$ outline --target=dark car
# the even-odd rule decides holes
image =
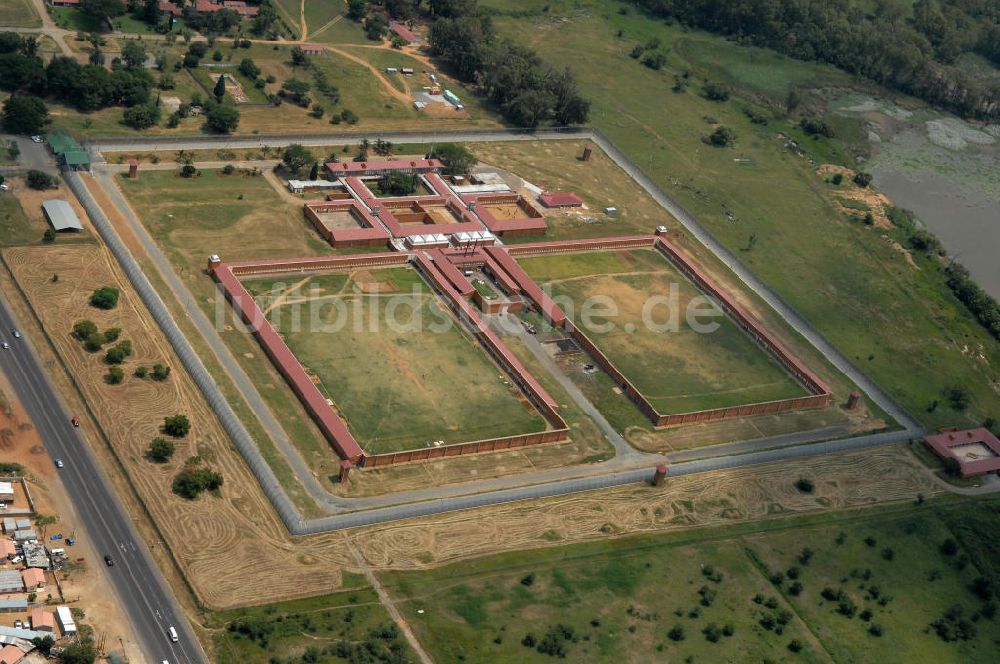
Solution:
[[[104,555],[104,560],[107,566],[110,567],[114,567],[114,562],[110,555]]]

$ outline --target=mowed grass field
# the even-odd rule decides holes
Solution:
[[[41,20],[33,4],[30,0],[0,0],[0,27],[17,27],[32,28],[41,27]]]
[[[798,118],[783,119],[784,98],[769,98],[761,110],[770,124],[755,126],[743,112],[749,103],[735,94],[724,104],[707,100],[702,92],[705,81],[733,82],[733,90],[768,94],[762,81],[785,80],[772,96],[803,82],[801,62],[769,59],[758,69],[744,49],[728,41],[645,18],[635,9],[610,0],[548,1],[519,1],[514,9],[536,9],[538,14],[522,18],[503,16],[493,21],[501,33],[527,42],[552,64],[574,69],[583,91],[593,102],[591,120],[656,181],[681,202],[714,235],[845,354],[929,427],[978,425],[989,417],[1000,418],[1000,399],[997,388],[1000,347],[948,290],[940,264],[933,257],[914,255],[918,270],[888,240],[896,235],[852,221],[836,205],[837,189],[815,173],[817,165],[787,149],[781,132],[795,137]],[[663,71],[653,71],[628,56],[634,46],[658,37],[669,60]],[[738,137],[733,149],[712,148],[701,141],[717,124],[732,128]],[[947,403],[945,390],[960,385],[970,393],[969,406],[958,410]],[[818,66],[810,86],[838,85],[844,78]],[[712,45],[712,58],[705,58],[688,41],[696,38]],[[676,76],[688,73],[684,92],[672,92]],[[585,228],[564,231],[566,238],[593,232]],[[808,151],[827,142],[811,139],[803,143]],[[731,67],[743,55],[743,65]],[[756,242],[746,251],[751,235]]]
[[[363,448],[374,454],[427,447],[438,440],[450,444],[544,430],[547,425],[475,341],[451,319],[413,269],[397,268],[318,277],[247,281],[246,285],[256,296],[284,291],[284,299],[274,303],[268,316],[302,364],[320,379],[319,388],[332,400]]]
[[[379,575],[418,638],[436,661],[547,662],[559,657],[574,662],[927,662],[993,662],[1000,633],[995,600],[985,601],[971,588],[979,578],[990,578],[988,536],[1000,523],[995,501],[978,504],[968,501],[959,506],[875,508],[869,511],[611,540],[501,555],[414,573],[390,572]],[[962,624],[966,639],[954,639],[946,624]],[[969,532],[967,510],[980,522]],[[934,625],[940,625],[951,641],[943,639]]]
[[[647,249],[630,251],[546,256],[521,259],[522,267],[557,298],[564,298],[571,318],[661,413],[677,413],[803,396],[806,392],[775,361],[660,255]],[[586,302],[595,302],[601,315],[588,315]],[[703,314],[689,321],[688,312]]]

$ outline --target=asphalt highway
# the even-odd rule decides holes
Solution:
[[[30,342],[11,314],[4,296],[0,292],[0,341],[10,343],[10,349],[0,349],[0,370],[4,371],[37,430],[50,457],[63,460],[64,468],[57,470],[92,543],[101,556],[109,555],[115,564],[104,571],[139,639],[147,662],[159,664],[165,660],[173,664],[193,664],[206,662],[207,658],[144,543],[93,456],[80,430],[72,426],[70,414],[56,393]],[[169,626],[174,626],[179,635],[178,643],[171,643],[168,634]],[[104,560],[92,560],[91,565],[105,565]],[[14,329],[21,330],[22,337],[18,339],[13,334]]]

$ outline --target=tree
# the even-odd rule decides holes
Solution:
[[[314,181],[318,179],[319,175],[319,162],[314,161],[309,174],[309,179]]]
[[[252,23],[251,30],[255,35],[263,35],[271,33],[275,24],[279,18],[276,10],[272,3],[268,0],[264,0],[259,7],[257,16]]]
[[[159,122],[161,115],[161,107],[154,103],[150,103],[126,108],[123,115],[123,122],[130,127],[139,130],[147,129],[154,126]]]
[[[722,102],[728,100],[730,95],[729,89],[720,84],[709,81],[704,85],[703,89],[704,97],[710,100]]]
[[[186,415],[180,414],[172,416],[168,416],[164,418],[163,432],[175,438],[180,438],[186,436],[190,429],[190,423]]]
[[[531,128],[537,127],[552,116],[555,106],[555,97],[545,89],[529,88],[519,93],[503,106],[503,111],[509,120],[520,127]]]
[[[307,93],[311,90],[311,85],[307,82],[292,78],[285,81],[282,86],[279,95],[286,97],[298,104],[304,107],[309,106],[310,100]]]
[[[92,294],[89,301],[91,305],[97,308],[107,310],[113,309],[117,305],[120,293],[118,288],[107,286],[96,289]]]
[[[89,337],[89,336],[98,332],[97,325],[91,321],[86,319],[78,321],[73,325],[73,336],[82,341]]]
[[[3,107],[2,124],[4,129],[10,133],[30,135],[40,133],[49,121],[48,110],[44,102],[39,97],[15,94],[8,98]]]
[[[150,460],[159,463],[166,463],[173,455],[175,451],[175,443],[162,437],[156,437],[151,443],[147,455]]]
[[[196,176],[198,172],[197,168],[191,164],[185,164],[180,170],[180,176],[186,178],[190,178]]]
[[[226,93],[225,74],[220,74],[213,89],[213,94],[217,102],[221,103]]]
[[[31,643],[39,650],[40,654],[47,656],[51,650],[55,642],[53,637],[49,635],[42,637],[36,637],[32,639]]]
[[[56,234],[55,230],[51,228],[47,228],[43,233],[42,239],[43,243],[49,244],[55,242],[56,238]]]
[[[380,41],[388,31],[388,23],[384,15],[379,13],[368,16],[365,22],[365,32],[368,39],[375,41]]]
[[[367,15],[368,9],[368,0],[347,0],[348,7],[347,16],[354,21],[360,21]]]
[[[157,363],[153,367],[151,376],[154,381],[164,381],[170,376],[170,367],[162,364]]]
[[[291,49],[292,66],[303,66],[308,64],[308,58],[304,50],[300,46],[296,45]]]
[[[383,174],[378,181],[379,188],[384,195],[401,196],[411,195],[416,190],[417,182],[417,176],[414,174],[409,174],[398,171],[390,171]]]
[[[96,661],[97,653],[93,641],[89,638],[69,645],[65,647],[59,657],[60,664],[92,664]]]
[[[657,71],[662,69],[667,63],[667,55],[660,50],[648,52],[642,60],[642,64],[649,68]]]
[[[801,492],[806,493],[812,493],[814,489],[814,485],[813,481],[807,478],[799,478],[795,483],[796,488]]]
[[[310,163],[314,161],[314,157],[308,149],[299,144],[291,144],[283,150],[282,161],[285,167],[290,171],[297,174],[300,170]]]
[[[56,183],[56,179],[52,176],[42,171],[34,170],[29,170],[26,176],[26,183],[30,188],[38,190],[45,190],[53,187]]]
[[[122,60],[126,67],[132,69],[142,68],[146,60],[147,54],[144,46],[139,40],[128,40],[122,48]]]
[[[124,379],[124,370],[117,366],[111,366],[108,370],[104,378],[105,382],[111,385],[117,385],[122,383]]]
[[[243,75],[252,80],[254,80],[258,78],[261,72],[260,68],[255,63],[251,58],[244,58],[239,65],[239,70]]]
[[[208,109],[206,116],[206,124],[212,130],[219,133],[230,133],[238,127],[240,116],[238,111],[232,107],[220,104],[216,104]]]
[[[206,467],[199,467],[195,464],[187,464],[175,478],[172,487],[174,493],[189,500],[193,500],[199,497],[201,493],[207,490],[214,491],[220,488],[224,482],[221,474]]]
[[[122,0],[83,0],[80,4],[80,10],[87,14],[99,19],[110,19],[120,16],[125,13],[126,7]]]

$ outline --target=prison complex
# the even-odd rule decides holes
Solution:
[[[568,440],[568,430],[555,401],[494,332],[484,316],[531,307],[555,328],[561,329],[603,369],[656,428],[827,406],[833,398],[828,387],[810,368],[667,237],[664,227],[649,235],[502,245],[499,239],[507,235],[546,232],[545,216],[517,192],[468,192],[451,185],[439,174],[442,165],[434,159],[326,164],[331,174],[337,176],[342,191],[327,195],[325,201],[305,203],[306,216],[333,246],[386,246],[393,251],[353,255],[224,263],[218,255],[209,258],[208,270],[339,456],[360,467],[373,467]],[[359,445],[347,424],[328,402],[240,280],[260,275],[327,273],[382,267],[409,267],[415,269],[548,424],[545,431],[382,454],[370,454]],[[683,413],[660,413],[654,406],[518,264],[518,256],[650,248],[657,252],[701,291],[715,300],[723,312],[803,387],[805,396]],[[379,198],[363,181],[396,170],[418,175],[430,194]],[[481,270],[492,282],[496,296],[485,296],[467,276],[473,268]],[[577,196],[549,198],[546,206],[575,205]]]

